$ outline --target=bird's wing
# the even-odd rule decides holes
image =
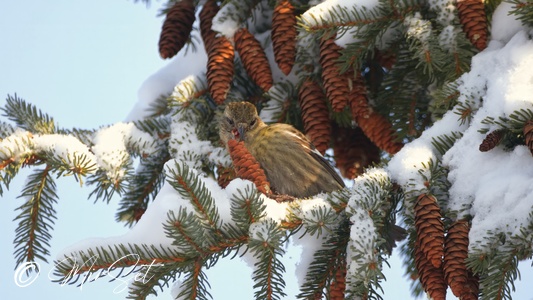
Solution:
[[[298,144],[302,145],[306,151],[310,154],[312,158],[319,162],[330,175],[334,178],[336,182],[338,182],[340,186],[345,187],[344,181],[342,179],[336,171],[332,166],[329,161],[325,159],[322,155],[309,140],[305,135],[295,129],[291,126],[289,126],[291,129],[283,131],[291,136],[291,138],[295,140]],[[285,126],[285,124],[278,124],[282,126]]]
[[[319,151],[309,142],[309,143],[312,148],[310,155],[322,165],[342,187],[345,187],[344,181],[342,179],[336,171],[331,165],[329,161],[325,159]]]

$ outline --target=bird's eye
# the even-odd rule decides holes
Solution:
[[[226,117],[226,121],[232,126],[234,125],[234,121],[230,118]]]
[[[256,119],[254,119],[250,122],[250,126],[254,126],[256,123]]]

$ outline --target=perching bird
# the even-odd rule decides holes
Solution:
[[[271,189],[276,193],[298,198],[310,197],[322,192],[330,192],[342,189],[345,185],[341,178],[325,158],[317,151],[309,140],[299,131],[290,125],[279,123],[268,125],[261,120],[254,105],[247,102],[234,102],[227,105],[219,123],[219,134],[226,147],[228,140],[233,139],[244,142],[246,148],[259,163],[271,185]],[[391,253],[392,248],[396,246],[396,242],[404,239],[407,234],[406,230],[394,224],[386,224],[383,234],[386,238],[385,248]]]
[[[343,181],[326,159],[317,151],[309,140],[299,131],[290,125],[278,123],[270,125],[265,124],[258,115],[255,106],[248,102],[235,102],[227,104],[219,125],[219,134],[226,147],[228,140],[233,139],[244,142],[245,146],[252,156],[257,160],[264,171],[273,191],[278,194],[282,194],[299,198],[310,197],[322,192],[331,192],[341,189],[345,186]]]

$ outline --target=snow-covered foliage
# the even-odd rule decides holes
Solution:
[[[135,189],[135,183],[129,173],[135,163],[132,153],[143,159],[160,158],[153,170],[164,179],[149,205],[137,207],[134,227],[124,235],[82,241],[62,251],[57,258],[61,272],[68,272],[96,253],[125,253],[135,250],[144,260],[153,259],[166,266],[156,279],[167,282],[174,276],[173,296],[177,299],[193,293],[190,287],[205,288],[204,266],[212,266],[220,259],[232,254],[243,256],[253,273],[257,299],[272,292],[283,295],[285,268],[280,259],[288,252],[300,250],[295,277],[304,297],[312,294],[313,289],[325,290],[333,275],[344,267],[346,272],[347,293],[355,293],[355,288],[377,289],[384,277],[381,271],[387,255],[383,233],[386,221],[398,212],[407,218],[412,218],[415,197],[421,194],[435,192],[431,182],[435,166],[443,170],[448,188],[442,210],[449,213],[446,222],[464,219],[471,222],[469,250],[471,254],[492,251],[500,240],[511,240],[524,233],[524,228],[532,227],[533,193],[533,157],[525,144],[509,149],[499,146],[485,153],[478,150],[487,133],[504,127],[517,111],[533,111],[533,45],[527,27],[510,15],[511,4],[503,2],[492,15],[492,39],[487,48],[472,57],[470,69],[448,85],[454,86],[458,96],[452,107],[381,166],[368,169],[341,191],[282,203],[257,192],[252,182],[237,178],[222,188],[213,173],[231,166],[227,150],[217,140],[204,132],[213,132],[220,109],[210,102],[195,101],[209,89],[205,76],[206,54],[202,51],[178,55],[169,65],[147,79],[139,92],[139,101],[127,119],[141,122],[149,119],[146,112],[163,95],[168,95],[168,127],[146,130],[132,122],[103,127],[88,135],[91,145],[83,144],[77,136],[64,134],[34,134],[18,128],[0,141],[0,160],[22,160],[44,151],[59,160],[75,161],[81,157],[91,166],[90,173],[102,172],[115,185],[126,179],[132,180],[128,188]],[[243,15],[252,9],[257,18],[247,24],[257,30],[257,38],[266,50],[274,76],[274,86],[264,94],[260,116],[267,123],[278,121],[290,103],[286,102],[300,81],[297,73],[316,75],[317,70],[298,69],[287,76],[282,75],[274,61],[269,29],[260,30],[265,17],[259,13],[264,2],[239,6],[237,1],[228,1],[214,17],[212,29],[231,39],[243,22]],[[428,55],[436,41],[446,52],[456,48],[455,42],[460,33],[455,25],[454,2],[445,0],[435,0],[428,3],[440,26],[437,40],[435,25],[419,12],[403,16],[400,21],[380,31],[381,41],[372,41],[380,47],[397,38],[400,26],[405,39],[416,41]],[[352,47],[363,40],[355,36],[371,25],[360,20],[364,15],[379,18],[381,1],[327,0],[311,7],[300,16],[300,27],[323,29],[340,20],[350,25],[340,29],[339,45]],[[300,34],[298,56],[303,60],[316,54],[315,36]],[[137,282],[131,282],[130,293],[150,294]],[[403,202],[397,212],[391,199],[394,192]],[[445,148],[438,142],[450,137],[454,139]],[[234,91],[230,96],[247,95],[245,89]],[[320,285],[312,280],[319,275],[325,276]],[[124,261],[119,267],[132,267],[131,262]],[[345,240],[337,239],[339,232],[347,234]],[[207,114],[211,123],[206,125],[203,119]]]

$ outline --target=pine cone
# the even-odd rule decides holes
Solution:
[[[218,166],[217,171],[218,176],[217,181],[220,187],[225,188],[226,188],[230,181],[236,178],[237,177],[234,168],[228,167]]]
[[[228,39],[222,35],[215,38],[208,54],[207,77],[208,85],[210,93],[216,103],[219,105],[223,103],[230,88],[234,73],[234,48]]]
[[[211,45],[215,39],[217,33],[211,29],[212,25],[212,20],[219,10],[220,9],[216,1],[217,0],[208,0],[204,5],[199,15],[200,23],[200,30],[202,39],[204,43],[204,48],[208,54]]]
[[[339,266],[335,274],[335,277],[330,286],[329,293],[329,299],[332,300],[342,300],[346,299],[344,294],[346,286],[345,282],[346,272],[347,274],[346,265],[346,261],[344,260]]]
[[[237,177],[242,179],[246,179],[252,181],[260,192],[267,195],[271,194],[270,185],[263,170],[257,161],[249,152],[242,141],[237,142],[237,141],[232,139],[228,141],[228,145],[230,156],[233,162]]]
[[[352,81],[352,88],[349,94],[349,99],[350,107],[352,114],[355,118],[368,118],[370,113],[370,109],[368,105],[367,92],[367,88],[362,75],[358,72],[354,77]]]
[[[294,8],[288,0],[280,0],[275,7],[272,18],[272,27],[271,36],[275,60],[282,72],[286,75],[290,73],[294,64],[296,55],[296,39],[297,33],[296,22],[296,18],[294,14]]]
[[[374,60],[384,68],[388,70],[390,70],[396,62],[396,56],[393,52],[389,51],[381,51],[377,49],[374,50],[375,53]]]
[[[425,254],[428,261],[436,268],[440,268],[442,263],[442,258],[444,254],[444,226],[441,218],[440,209],[434,196],[425,194],[421,194],[417,199],[414,209],[415,211],[415,225],[417,233],[417,243],[421,251]]]
[[[320,45],[320,63],[322,67],[322,78],[327,97],[331,103],[333,111],[338,112],[342,111],[349,103],[348,95],[350,90],[349,85],[349,77],[340,73],[339,60],[342,48],[335,43],[335,36],[328,39],[322,39]]]
[[[329,111],[326,102],[326,97],[323,92],[321,87],[314,81],[310,80],[306,80],[301,86],[299,90],[299,102],[301,109],[302,118],[305,132],[317,150],[323,154],[329,147],[331,135],[331,126],[329,118]]]
[[[503,138],[505,134],[505,130],[503,129],[497,129],[499,130],[495,130],[488,134],[482,142],[479,147],[480,152],[486,152],[492,149],[498,145],[501,141]]]
[[[484,5],[482,0],[457,0],[457,9],[460,22],[463,26],[463,30],[466,34],[472,44],[480,51],[486,48],[488,32],[487,27],[487,20],[485,12]]]
[[[530,149],[530,151],[532,154],[533,156],[533,120],[530,120],[525,123],[523,130],[524,137],[526,146]]]
[[[333,147],[336,166],[339,170],[342,176],[349,179],[352,179],[363,173],[364,168],[380,161],[380,149],[369,140],[364,134],[359,127],[354,128],[337,128],[334,130],[335,136]]]
[[[354,117],[357,123],[365,134],[375,145],[391,154],[394,154],[400,150],[404,145],[400,142],[395,141],[395,132],[392,127],[392,125],[385,117],[372,110],[368,110],[368,117]]]
[[[146,208],[144,207],[136,207],[133,211],[133,220],[136,222],[138,222],[144,214],[146,210]]]
[[[272,86],[273,82],[272,74],[268,60],[265,53],[260,44],[250,32],[245,28],[241,28],[234,34],[235,48],[239,54],[247,73],[251,76],[252,80],[264,91],[268,91]]]
[[[416,268],[418,272],[418,276],[423,288],[428,294],[430,299],[437,300],[446,300],[446,293],[447,285],[446,285],[442,268],[435,268],[433,264],[427,259],[425,254],[418,245],[415,245],[415,262]]]
[[[464,220],[460,220],[453,223],[449,229],[445,241],[445,250],[443,267],[446,281],[455,296],[461,299],[478,299],[478,286],[477,282],[473,281],[474,277],[472,273],[467,268],[465,261],[468,256],[469,232],[469,226],[468,222]]]
[[[182,48],[189,38],[195,18],[195,7],[192,0],[183,0],[179,2],[176,2],[169,10],[164,21],[159,41],[159,48],[160,56],[165,59],[175,56]]]
[[[479,278],[476,274],[475,276],[471,271],[469,271],[468,284],[469,291],[466,292],[461,299],[464,300],[477,300],[479,297]]]

